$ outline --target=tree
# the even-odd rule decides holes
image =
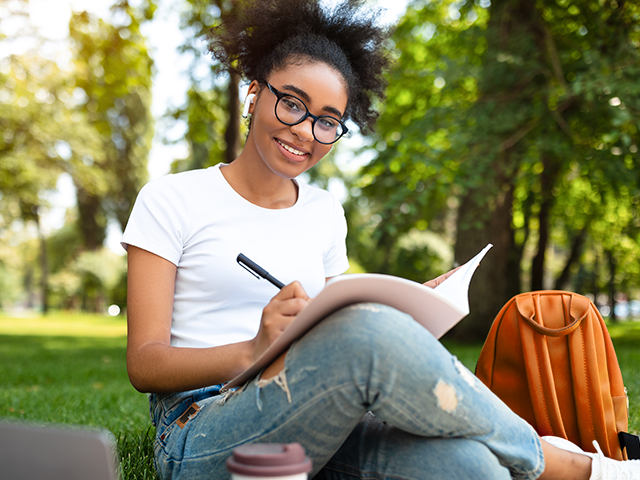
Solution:
[[[113,215],[124,230],[137,193],[147,178],[147,162],[154,130],[150,109],[151,101],[152,68],[153,64],[140,28],[143,22],[151,19],[155,10],[155,2],[147,1],[142,8],[133,8],[127,0],[123,0],[112,7],[115,24],[110,24],[85,12],[72,15],[70,22],[70,36],[74,43],[75,59],[74,85],[76,94],[81,100],[79,110],[91,125],[95,126],[101,137],[104,155],[100,158],[89,156],[81,157],[84,163],[103,173],[106,181],[101,185],[72,174],[78,193],[79,222],[86,247],[91,250],[99,248],[103,243],[108,215]],[[71,155],[76,157],[80,153],[71,149]]]
[[[482,339],[501,304],[524,287],[541,288],[551,272],[546,262],[551,249],[566,248],[566,270],[570,274],[588,235],[596,236],[596,216],[578,215],[567,221],[559,207],[587,202],[586,211],[595,212],[638,199],[637,150],[638,91],[636,77],[640,63],[638,52],[638,6],[629,2],[496,0],[490,4],[462,2],[413,2],[392,38],[401,55],[390,79],[389,100],[381,117],[379,135],[373,140],[380,152],[357,182],[359,197],[367,197],[367,209],[377,211],[380,219],[376,233],[376,249],[390,253],[410,230],[431,228],[445,235],[455,235],[455,261],[464,262],[489,241],[496,245],[477,272],[471,290],[472,314],[456,329],[459,337]],[[571,196],[577,191],[561,187],[578,181],[597,194],[588,198]],[[449,228],[447,206],[456,206],[455,228]],[[616,231],[629,231],[630,223]],[[377,264],[383,271],[389,264]],[[528,282],[522,273],[531,273]]]
[[[67,82],[67,77],[56,64],[36,56],[24,55],[19,57],[12,56],[4,60],[2,66],[3,85],[0,89],[0,96],[4,101],[0,102],[0,128],[3,132],[0,142],[0,187],[2,210],[0,228],[8,228],[16,219],[35,224],[40,244],[40,276],[42,308],[45,313],[48,307],[47,256],[46,240],[40,221],[43,208],[48,206],[43,194],[54,189],[59,175],[63,172],[75,172],[79,176],[92,179],[96,176],[77,159],[69,158],[66,153],[70,145],[81,154],[97,151],[97,132],[80,117],[75,116],[73,90]]]
[[[191,86],[188,92],[186,105],[168,113],[173,120],[184,122],[187,127],[184,139],[189,143],[189,157],[176,160],[172,166],[172,171],[181,171],[208,167],[221,162],[230,163],[236,158],[240,151],[241,143],[241,131],[239,89],[240,78],[237,73],[224,70],[221,65],[206,58],[204,51],[208,32],[223,14],[227,14],[237,7],[237,2],[218,0],[211,2],[200,0],[184,0],[184,9],[181,16],[181,28],[188,32],[188,38],[181,50],[192,55],[193,61],[189,71]]]
[[[68,69],[42,56],[37,48],[46,42],[24,22],[33,46],[29,51],[0,59],[0,200],[3,209],[0,219],[0,235],[16,221],[35,225],[39,242],[39,268],[29,268],[24,272],[25,284],[30,292],[36,280],[41,284],[41,306],[46,313],[48,307],[50,266],[59,263],[56,258],[51,259],[47,239],[40,222],[43,209],[47,207],[46,193],[55,188],[59,175],[64,172],[70,174],[76,184],[78,194],[79,226],[83,234],[85,248],[96,249],[102,245],[107,214],[117,218],[123,227],[136,194],[146,175],[146,163],[154,126],[149,113],[151,74],[151,62],[140,33],[140,23],[152,16],[154,4],[148,1],[144,10],[134,9],[125,0],[114,7],[114,16],[121,23],[115,27],[81,13],[71,19],[71,30],[76,41],[77,55],[74,68]],[[25,1],[0,3],[0,9],[10,17],[28,18]],[[21,31],[0,37],[0,41],[11,51],[11,41],[25,33]]]

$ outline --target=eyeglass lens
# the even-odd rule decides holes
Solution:
[[[278,99],[276,106],[276,116],[283,123],[292,125],[300,122],[308,114],[308,110],[305,104],[295,97],[284,94]],[[333,143],[344,134],[344,129],[342,124],[335,118],[328,116],[318,116],[313,123],[313,132],[314,136],[319,142],[327,144]]]

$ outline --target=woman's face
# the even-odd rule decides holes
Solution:
[[[290,179],[296,177],[313,166],[331,150],[332,145],[322,144],[315,140],[312,131],[313,119],[309,117],[299,124],[291,126],[281,123],[275,115],[275,105],[278,98],[264,85],[255,81],[250,84],[249,93],[259,94],[251,108],[252,118],[250,135],[259,156],[272,172],[284,178]],[[273,72],[266,81],[278,91],[296,96],[304,102],[311,113],[317,116],[328,115],[342,119],[347,106],[347,87],[341,74],[333,68],[324,63],[308,61],[291,65]]]

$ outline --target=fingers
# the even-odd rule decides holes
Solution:
[[[274,314],[282,316],[295,316],[307,305],[309,298],[301,284],[297,281],[285,286],[281,290],[270,302],[265,308],[265,314]]]
[[[299,282],[294,282],[283,287],[279,293],[273,297],[269,303],[263,310],[261,322],[258,333],[254,342],[254,355],[259,355],[273,342],[306,306],[309,302],[309,298],[302,286]]]
[[[462,266],[458,266],[448,272],[437,277],[436,278],[424,283],[425,286],[432,288],[434,288],[442,283],[460,268]]]
[[[422,284],[430,288],[434,288],[440,284],[442,280],[441,279],[442,276],[436,278],[431,280],[424,283]]]
[[[454,273],[461,268],[462,268],[463,265],[459,265],[459,266],[455,268],[444,274],[445,278],[445,279],[449,277]]]
[[[264,309],[264,313],[268,315],[277,315],[289,317],[289,316],[294,317],[308,304],[308,300],[301,298],[292,297],[283,299],[276,296],[272,300]]]
[[[299,281],[295,281],[282,288],[276,297],[287,298],[299,298],[308,301],[309,298]]]

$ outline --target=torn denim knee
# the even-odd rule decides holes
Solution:
[[[256,381],[256,404],[259,410],[262,411],[262,405],[260,397],[260,391],[271,383],[275,383],[277,385],[286,393],[287,397],[288,403],[292,402],[291,394],[288,386],[286,372],[286,368],[284,368],[276,375],[268,379],[261,379],[261,378]]]

